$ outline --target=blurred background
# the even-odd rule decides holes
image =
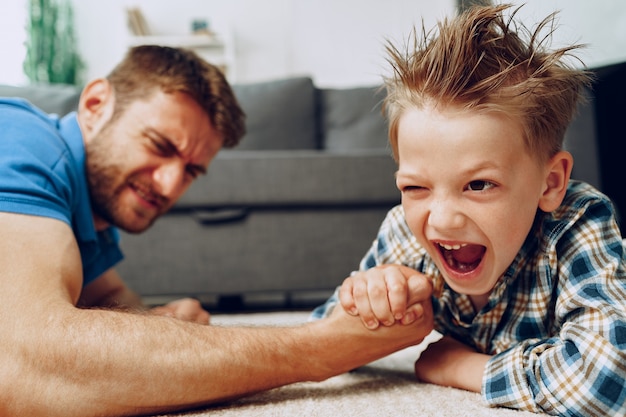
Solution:
[[[26,84],[30,79],[24,71],[24,62],[27,56],[26,44],[31,26],[33,5],[55,6],[61,13],[69,8],[72,14],[71,19],[58,15],[65,39],[55,54],[75,52],[78,72],[75,83],[106,75],[119,60],[130,45],[149,41],[195,47],[217,60],[223,60],[231,81],[246,83],[302,75],[311,76],[317,85],[328,87],[346,87],[379,83],[386,68],[384,47],[387,40],[400,45],[415,26],[431,28],[440,18],[457,14],[461,0],[228,0],[178,0],[174,2],[165,0],[0,0],[0,50],[2,54],[0,69],[0,84]],[[597,66],[626,60],[626,4],[621,0],[516,0],[509,3],[519,4],[526,3],[519,13],[521,19],[531,25],[555,10],[559,10],[559,29],[554,40],[555,44],[578,42],[590,45],[581,56],[588,66]],[[139,10],[150,38],[137,37],[129,24],[129,9]],[[201,41],[188,37],[195,29],[208,32],[212,38]]]

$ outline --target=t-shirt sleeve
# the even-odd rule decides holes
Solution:
[[[63,221],[71,226],[73,198],[73,191],[77,179],[72,164],[68,163],[71,159],[71,154],[55,127],[55,119],[14,105],[0,104],[0,211],[50,217]]]

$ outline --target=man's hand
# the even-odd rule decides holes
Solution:
[[[339,299],[344,309],[350,314],[359,316],[366,327],[370,329],[376,329],[381,323],[385,326],[390,326],[398,321],[405,325],[410,324],[423,315],[425,306],[424,301],[428,301],[426,308],[431,309],[430,302],[430,297],[432,293],[432,285],[425,275],[403,265],[384,265],[365,271],[361,271],[345,279],[339,291]]]
[[[183,299],[173,301],[165,305],[153,308],[148,311],[152,314],[173,317],[181,320],[208,325],[210,321],[210,314],[205,310],[203,308],[201,304],[198,300],[190,298],[185,298]]]
[[[428,346],[415,363],[415,375],[421,381],[444,386],[449,386],[480,393],[485,366],[490,356],[476,352],[468,346],[448,336]]]

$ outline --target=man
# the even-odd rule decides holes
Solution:
[[[112,267],[121,259],[116,228],[138,233],[146,229],[180,197],[196,176],[203,174],[221,147],[235,146],[243,134],[243,114],[221,73],[189,51],[148,45],[132,49],[107,78],[94,80],[84,88],[77,111],[59,120],[18,99],[0,99],[0,298],[0,415],[42,415],[53,416],[130,415],[158,413],[199,406],[298,381],[321,380],[349,370],[420,341],[429,333],[431,320],[422,313],[429,310],[431,284],[417,276],[412,282],[412,298],[407,303],[416,305],[416,320],[411,324],[386,327],[372,333],[340,308],[328,319],[292,328],[224,328],[208,326],[209,316],[197,302],[186,299],[146,312],[136,294],[129,290]]]

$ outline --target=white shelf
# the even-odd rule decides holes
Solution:
[[[130,46],[147,45],[158,45],[178,47],[197,48],[224,48],[226,43],[217,36],[201,35],[177,35],[171,36],[167,35],[150,35],[148,36],[132,36],[130,40]]]

